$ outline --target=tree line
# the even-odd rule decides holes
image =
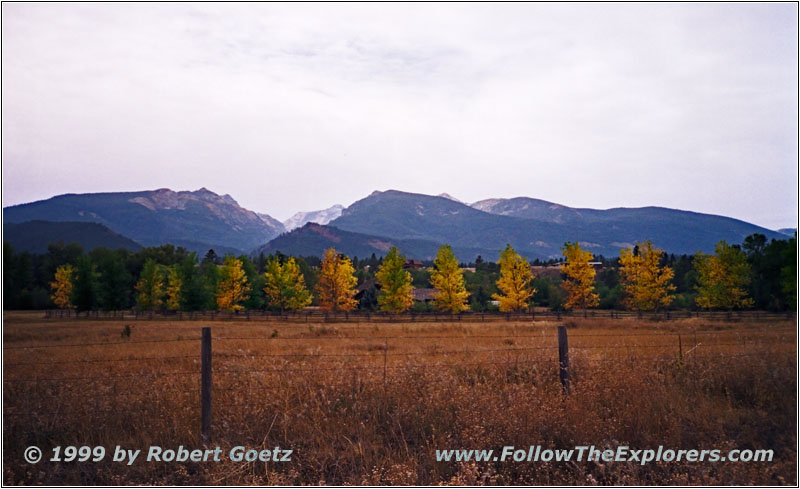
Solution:
[[[560,266],[557,276],[536,276],[529,262],[508,245],[496,263],[484,261],[479,255],[473,262],[459,264],[450,246],[444,244],[424,269],[408,269],[406,258],[394,247],[383,257],[350,258],[331,248],[319,257],[291,257],[278,253],[251,258],[245,255],[218,257],[211,249],[201,260],[195,253],[170,245],[142,249],[136,252],[98,248],[86,254],[78,244],[51,243],[46,254],[15,253],[10,244],[4,243],[4,309],[73,308],[79,311],[137,309],[144,310],[255,310],[296,311],[312,305],[337,312],[359,309],[393,312],[435,310],[457,313],[466,310],[524,311],[534,307],[569,309],[611,308],[644,311],[672,309],[747,309],[789,310],[796,308],[796,238],[768,241],[762,234],[749,235],[740,246],[718,242],[714,254],[670,255],[646,242],[621,250],[619,258],[596,257],[577,243],[564,243],[561,259],[543,263],[537,260],[532,264]],[[433,288],[432,300],[424,302],[414,300],[414,288]]]

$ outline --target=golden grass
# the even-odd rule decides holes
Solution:
[[[567,320],[574,383],[571,396],[564,397],[558,380],[556,322],[477,323],[299,324],[237,322],[44,320],[41,314],[4,313],[4,483],[9,484],[583,484],[796,484],[796,326],[794,321],[726,322],[691,319],[659,322],[609,319]],[[150,446],[201,448],[199,393],[200,327],[213,327],[214,402],[213,445],[294,449],[292,463],[146,463],[140,460],[131,466],[108,462],[26,464],[21,455],[26,446],[37,445],[47,454],[54,445],[100,445],[142,450]],[[500,450],[505,445],[565,448],[582,445],[688,449],[768,448],[776,451],[773,463],[664,463],[642,466],[623,463],[436,463],[435,449],[471,448]],[[129,340],[120,335],[126,323],[133,330]],[[17,348],[58,344],[55,348]]]

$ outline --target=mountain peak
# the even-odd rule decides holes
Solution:
[[[460,203],[464,203],[464,202],[458,199],[447,193],[442,193],[437,196],[440,197],[450,200]]]
[[[314,223],[324,225],[339,217],[344,209],[344,206],[337,204],[333,206],[322,210],[303,212],[298,212],[287,220],[283,222],[283,226],[289,231],[303,226],[309,223]]]

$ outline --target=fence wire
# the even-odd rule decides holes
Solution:
[[[264,336],[219,336],[212,339],[224,345],[229,342],[261,340],[317,340],[322,341],[353,340],[372,340],[377,353],[355,352],[256,352],[252,353],[224,350],[214,353],[215,381],[213,392],[229,397],[251,395],[255,392],[280,392],[292,388],[306,388],[312,391],[327,388],[385,385],[398,381],[396,373],[423,369],[544,366],[552,370],[558,369],[557,343],[497,348],[419,349],[408,351],[389,351],[390,342],[402,340],[449,340],[468,341],[505,340],[541,342],[542,334],[476,335],[411,335],[383,336],[354,334],[349,336],[272,337]],[[716,354],[700,353],[720,347],[750,348],[755,349],[780,345],[796,349],[796,343],[780,341],[796,334],[792,329],[752,331],[704,331],[610,334],[570,334],[573,366],[658,362],[703,361],[728,362],[747,357],[764,357],[763,351]],[[169,387],[155,387],[150,380],[158,378],[181,378],[194,381],[193,376],[201,376],[199,348],[197,354],[129,356],[124,358],[83,358],[59,360],[4,362],[4,367],[16,367],[30,372],[32,367],[80,365],[98,365],[108,368],[128,362],[139,362],[145,368],[150,361],[161,367],[191,360],[199,366],[196,370],[143,371],[105,375],[3,376],[6,392],[22,389],[21,394],[32,392],[22,387],[48,383],[47,392],[58,398],[58,385],[67,390],[76,383],[89,384],[103,382],[108,391],[93,391],[92,397],[106,401],[143,399],[140,393],[130,393],[131,388],[148,384],[155,392],[144,400],[181,401],[178,405],[186,410],[199,408],[200,389],[187,384]],[[4,350],[25,350],[48,349],[48,356],[56,348],[92,348],[200,341],[200,337],[113,342],[54,343],[25,346],[3,346]],[[574,340],[584,338],[649,338],[653,337],[670,338],[670,343],[644,344],[611,344],[607,345],[575,344]],[[60,415],[58,409],[39,409],[32,405],[16,406],[5,401],[3,415],[17,418]],[[324,371],[352,375],[353,380],[316,383],[306,374]],[[349,360],[353,359],[384,361],[379,365],[320,365],[312,360]],[[283,360],[281,364],[232,367],[229,361],[257,362],[261,359]],[[600,358],[585,356],[590,352],[603,352],[627,351],[627,355]],[[490,355],[501,358],[452,360],[451,356]],[[89,412],[100,414],[119,412],[113,409],[93,408],[87,405]],[[270,374],[278,384],[262,385],[263,374]],[[224,408],[254,405],[246,402],[223,403]],[[639,351],[652,352],[657,349],[668,350],[660,354],[638,354]],[[389,362],[389,358],[408,358],[404,363]],[[239,381],[243,376],[247,382],[260,381],[255,386]],[[192,404],[184,404],[185,397],[196,399]],[[430,361],[430,357],[442,357],[443,361]],[[299,359],[306,363],[291,363]],[[425,361],[412,361],[416,357]]]

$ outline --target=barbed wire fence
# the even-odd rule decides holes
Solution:
[[[224,393],[229,397],[222,407],[236,406],[253,407],[252,395],[257,392],[278,392],[289,387],[284,381],[287,377],[309,379],[309,375],[318,372],[338,372],[340,380],[334,382],[326,381],[323,387],[350,386],[349,375],[369,374],[358,381],[386,386],[396,378],[395,372],[448,368],[459,369],[532,365],[555,369],[565,395],[569,395],[573,380],[570,374],[576,359],[582,364],[601,364],[648,361],[681,362],[690,357],[694,360],[733,361],[748,357],[764,357],[764,351],[749,351],[757,347],[796,346],[795,330],[784,329],[754,331],[632,332],[628,334],[593,333],[568,333],[568,329],[561,324],[552,343],[516,347],[516,341],[541,342],[543,337],[537,334],[512,334],[442,335],[434,334],[370,335],[364,334],[320,336],[274,337],[269,335],[213,336],[211,327],[202,327],[201,335],[187,338],[105,342],[55,343],[3,346],[4,352],[64,349],[106,350],[113,347],[167,343],[190,344],[199,348],[196,354],[130,356],[125,358],[91,357],[65,360],[19,361],[3,362],[6,368],[25,371],[41,367],[56,368],[62,365],[86,365],[93,369],[126,362],[144,362],[143,366],[155,368],[130,374],[3,376],[4,386],[42,393],[53,385],[68,388],[77,384],[103,387],[93,391],[92,398],[112,401],[142,398],[133,388],[140,385],[185,400],[187,407],[200,412],[200,433],[207,442],[212,437],[214,392]],[[369,339],[371,352],[326,353],[322,351],[308,352],[247,352],[234,349],[236,342],[289,342],[310,340],[324,343]],[[406,351],[389,351],[393,343],[407,339],[420,341],[435,340],[475,340],[472,344],[458,349],[429,348]],[[57,417],[63,413],[57,401],[46,408],[31,409],[22,395],[23,406],[4,402],[4,417],[46,416]],[[623,343],[598,345],[585,343],[593,338],[640,338],[659,338],[654,344]],[[181,379],[196,383],[167,388],[159,385],[159,378]],[[326,364],[293,366],[296,359],[311,360],[328,360]],[[714,353],[715,348],[742,348],[741,353]],[[112,415],[115,409],[86,409],[93,414]],[[603,351],[625,354],[590,357],[584,353]],[[496,340],[511,341],[500,347],[480,347]],[[221,368],[213,368],[216,360],[236,362],[236,367],[223,363]],[[212,344],[233,345],[218,352],[212,351]],[[266,365],[247,365],[265,359],[280,362]],[[136,406],[143,411],[155,411],[156,407],[145,404]],[[356,359],[359,363],[354,366],[343,362]],[[404,359],[403,363],[390,363],[390,359]],[[273,381],[269,384],[262,383],[265,375]],[[175,365],[190,362],[191,368]],[[520,357],[525,352],[536,357]]]

